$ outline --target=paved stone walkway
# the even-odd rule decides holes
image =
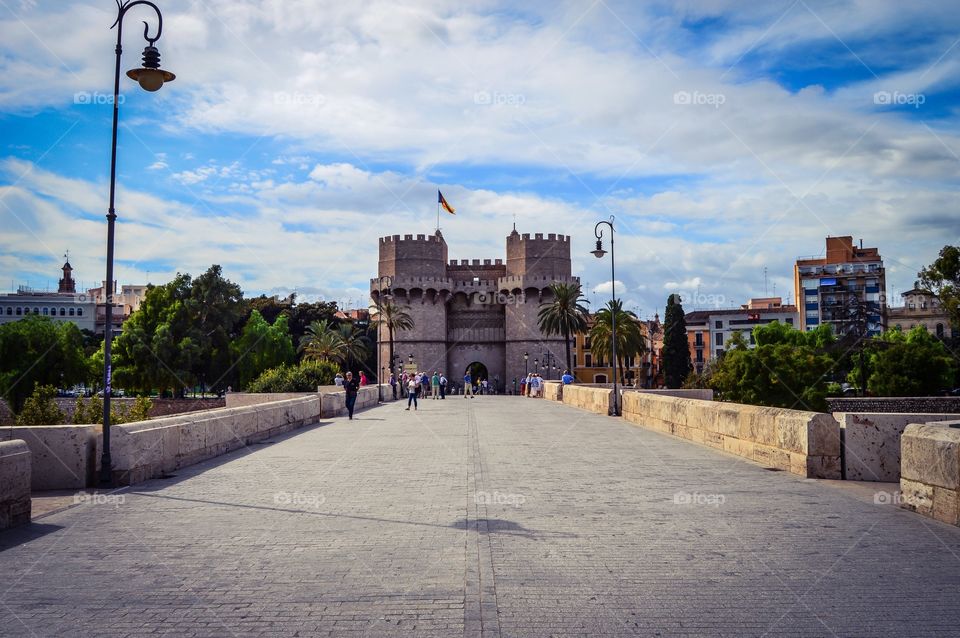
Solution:
[[[250,636],[601,636],[923,636],[960,634],[960,531],[835,487],[762,468],[732,456],[561,405],[515,397],[423,401],[417,413],[395,404],[364,412],[352,423],[341,418],[107,497],[41,518],[32,527],[0,533],[0,634],[50,636]]]

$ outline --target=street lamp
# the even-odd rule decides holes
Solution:
[[[606,254],[602,244],[602,232],[599,227],[605,224],[610,227],[611,279],[611,292],[612,298],[611,309],[611,336],[613,379],[613,401],[612,416],[619,416],[619,403],[617,379],[617,360],[616,347],[617,343],[616,326],[615,268],[614,243],[614,216],[610,215],[609,221],[600,220],[595,226],[596,249],[590,252],[599,259]]]
[[[382,312],[381,300],[385,296],[388,301],[393,297],[388,290],[392,287],[392,278],[388,275],[383,275],[378,278],[378,293],[376,301],[377,316],[378,320],[377,333],[377,358],[378,380],[378,402],[382,402],[383,367],[382,362],[381,346]],[[387,293],[384,296],[384,282],[386,282]],[[390,364],[392,368],[392,360]]]
[[[112,484],[112,464],[110,450],[110,411],[112,359],[111,353],[112,333],[114,241],[116,216],[115,204],[116,168],[121,57],[122,51],[122,24],[127,11],[138,5],[147,5],[156,12],[158,22],[155,37],[149,37],[149,25],[144,21],[144,38],[148,44],[144,49],[142,67],[128,71],[126,75],[139,83],[142,88],[150,92],[157,91],[164,83],[175,80],[175,74],[160,69],[160,53],[154,45],[162,34],[162,14],[155,4],[146,0],[126,0],[118,5],[118,15],[111,28],[117,27],[116,56],[113,101],[112,136],[108,215],[106,281],[105,299],[104,362],[103,440],[101,460],[101,483]]]
[[[523,352],[523,357],[525,365],[525,376],[529,375],[528,374],[528,360],[529,356],[527,352]]]

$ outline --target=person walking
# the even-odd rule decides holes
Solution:
[[[363,371],[361,371],[359,377],[360,375],[360,380],[359,385],[362,386],[366,386],[368,383],[367,377]]]
[[[473,387],[472,383],[472,379],[469,369],[463,377],[464,385],[464,398],[466,399],[469,394],[470,399],[474,398]]]
[[[389,379],[389,384],[391,387],[393,400],[396,401],[397,399],[397,380],[395,374],[391,372]]]
[[[343,376],[342,374],[338,372],[335,376],[334,381],[336,386],[338,387],[342,387],[344,382]]]
[[[431,395],[434,400],[438,400],[440,393],[440,379],[439,372],[435,371],[432,376],[430,380],[431,384]]]
[[[481,392],[482,395],[487,395],[489,392],[489,386],[488,381],[485,377],[481,382],[482,389]]]
[[[345,402],[348,413],[349,420],[353,420],[353,416],[359,388],[359,383],[353,377],[352,372],[348,371],[344,380],[343,384],[346,394]]]
[[[440,376],[440,399],[443,400],[445,399],[446,389],[448,383],[447,379],[441,371]]]
[[[519,384],[519,395],[524,396],[526,392],[527,377],[521,377]],[[515,381],[515,387],[516,385],[516,379]]]
[[[406,410],[409,410],[412,402],[415,412],[417,409],[417,399],[418,385],[414,376],[411,376],[408,381],[407,387],[408,403]]]

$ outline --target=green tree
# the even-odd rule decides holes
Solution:
[[[379,314],[374,317],[374,325],[379,327],[381,325],[387,328],[389,343],[389,365],[392,369],[395,359],[394,339],[396,331],[401,331],[412,330],[414,327],[414,321],[407,308],[401,307],[395,304],[391,301],[386,301],[386,303],[382,303],[379,310]]]
[[[15,422],[16,426],[60,425],[66,423],[66,417],[55,402],[56,388],[51,385],[37,385],[31,395],[26,399],[21,411],[17,414]]]
[[[833,337],[830,327],[824,325],[810,332],[802,332],[789,325],[775,322],[754,328],[753,333],[756,346],[750,350],[741,332],[734,333],[723,356],[714,363],[709,383],[719,399],[747,404],[819,411],[826,411],[827,377],[836,364],[830,353]]]
[[[619,382],[626,383],[628,365],[624,366],[624,362],[628,363],[646,349],[638,319],[634,313],[623,309],[622,301],[618,299],[609,302],[595,314],[593,325],[590,330],[591,346],[591,352],[598,354],[606,360],[612,361],[612,345],[613,341],[611,337],[614,317],[616,318],[616,334],[617,364],[620,375]]]
[[[181,393],[187,386],[199,384],[217,389],[232,385],[234,372],[232,342],[239,337],[244,310],[242,294],[239,286],[223,278],[220,266],[214,265],[194,281],[189,274],[178,274],[174,280],[161,286],[150,286],[139,309],[125,322],[123,332],[114,342],[114,376],[117,387],[149,393],[154,388]]]
[[[318,320],[309,325],[305,334],[301,340],[299,348],[305,361],[329,362],[336,363],[343,361],[345,354],[344,346],[339,331],[335,329],[325,320]]]
[[[960,247],[948,245],[941,250],[937,259],[934,263],[921,270],[918,274],[920,284],[937,294],[943,307],[949,314],[951,323],[955,331],[960,330]]]
[[[926,330],[924,326],[917,326],[906,333],[896,329],[887,332],[872,341],[867,359],[867,388],[874,396],[926,396],[938,394],[943,390],[951,388],[955,372],[955,360],[942,342]],[[849,374],[849,379],[859,382],[862,374],[857,365]]]
[[[258,376],[265,370],[293,362],[296,355],[287,325],[287,316],[279,314],[272,325],[268,323],[258,310],[253,310],[239,338],[233,346],[240,387],[245,388],[249,382]]]
[[[369,340],[363,329],[348,322],[343,322],[338,327],[339,334],[343,347],[343,357],[342,362],[346,369],[351,370],[366,359],[370,351]]]
[[[546,335],[562,335],[564,339],[566,363],[567,370],[573,371],[570,342],[572,335],[586,331],[587,327],[587,316],[588,312],[584,304],[589,303],[583,295],[579,284],[571,283],[555,282],[550,285],[551,299],[541,304],[538,313],[538,322],[540,330]]]
[[[318,301],[311,303],[297,303],[283,312],[289,316],[289,330],[295,344],[299,344],[306,333],[309,325],[316,321],[326,321],[331,325],[336,324],[335,315],[337,311],[337,306],[335,302]]]
[[[18,413],[36,386],[48,385],[65,388],[87,380],[90,374],[83,348],[83,335],[73,322],[55,322],[47,317],[31,315],[20,320],[0,325],[0,392],[9,403],[14,413]]]
[[[673,389],[682,387],[692,368],[686,330],[685,316],[679,295],[671,294],[668,299],[663,321],[664,331],[663,362],[664,381],[667,387]]]

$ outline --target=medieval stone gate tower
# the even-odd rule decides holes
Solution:
[[[537,316],[541,303],[550,299],[549,285],[554,282],[579,283],[579,279],[571,275],[570,238],[562,235],[520,234],[515,230],[506,238],[506,263],[501,259],[448,260],[447,244],[439,231],[432,235],[397,235],[379,238],[379,275],[392,277],[393,302],[407,310],[416,325],[413,330],[395,332],[393,369],[408,362],[411,354],[418,369],[426,372],[441,371],[458,384],[469,365],[480,364],[486,369],[489,383],[499,382],[500,389],[512,389],[514,377],[519,380],[525,371],[524,353],[528,354],[527,369],[534,372],[534,359],[541,363],[540,373],[546,378],[559,378],[565,365],[565,352],[562,336],[547,337],[539,331]],[[386,375],[389,368],[389,336],[385,327],[380,328],[381,357]],[[376,303],[378,292],[378,280],[371,280],[371,295]],[[541,367],[548,361],[557,366],[557,370]]]

